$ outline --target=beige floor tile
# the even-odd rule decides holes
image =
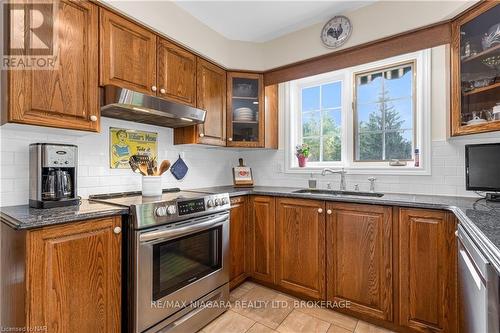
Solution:
[[[242,333],[246,331],[256,322],[239,314],[233,311],[227,311],[212,322],[203,328],[201,332],[206,333],[222,333],[220,332],[229,333]]]
[[[354,332],[357,333],[391,333],[392,331],[373,325],[360,320],[358,323]]]
[[[356,327],[358,320],[349,316],[334,311],[326,308],[318,307],[298,307],[297,310],[333,324],[344,328],[352,332]]]
[[[244,282],[239,286],[231,291],[230,294],[230,302],[233,302],[239,299],[246,293],[252,289],[256,286],[257,286],[255,283],[251,282]]]
[[[272,333],[276,332],[276,331],[266,326],[256,322],[246,333]]]
[[[277,328],[285,318],[293,309],[293,298],[264,287],[256,286],[246,293],[238,300],[233,305],[232,309],[237,312],[260,323],[273,329]]]
[[[335,325],[332,324],[329,329],[327,333],[353,333],[353,331],[339,326]]]
[[[289,314],[277,329],[278,332],[287,333],[326,333],[330,327],[330,323],[296,310],[294,310]]]

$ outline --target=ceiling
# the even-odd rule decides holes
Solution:
[[[337,0],[323,1],[213,1],[191,1],[177,0],[176,4],[188,12],[193,16],[228,39],[252,42],[264,42],[320,22],[325,22],[334,15],[340,14],[371,4],[377,0],[353,1],[341,1]]]

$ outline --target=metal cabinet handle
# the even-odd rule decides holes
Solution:
[[[161,94],[165,94],[166,92],[167,91],[163,88],[161,88],[160,91]]]
[[[115,234],[120,234],[121,232],[121,227],[118,227],[118,226],[114,228],[113,231]]]
[[[332,214],[332,210],[328,209],[327,212],[328,215],[331,215]]]
[[[152,91],[155,92],[157,91],[157,87],[153,85],[151,88]]]
[[[93,115],[92,116],[91,114],[90,119],[92,122],[96,122],[98,120],[97,116]]]
[[[234,140],[230,137],[229,139],[228,137],[228,141],[232,141]]]
[[[323,211],[323,209],[322,208],[318,208],[318,213],[320,213],[320,215]]]

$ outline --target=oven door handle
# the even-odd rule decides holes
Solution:
[[[183,236],[192,233],[205,230],[221,222],[228,220],[230,214],[225,214],[214,218],[188,226],[170,229],[150,232],[142,234],[138,237],[141,243],[175,238]]]

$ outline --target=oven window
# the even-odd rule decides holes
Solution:
[[[163,243],[153,245],[153,300],[155,301],[221,268],[222,264],[222,226],[214,228]]]

